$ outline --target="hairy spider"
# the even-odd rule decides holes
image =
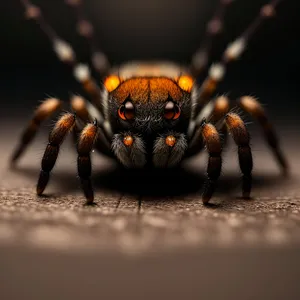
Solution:
[[[262,7],[259,14],[252,24],[233,42],[226,48],[221,61],[210,66],[208,74],[202,85],[198,87],[195,79],[206,66],[212,38],[222,30],[225,8],[234,0],[221,0],[219,6],[207,27],[206,40],[193,57],[189,67],[183,68],[174,63],[168,62],[149,63],[145,62],[131,62],[116,68],[111,68],[104,53],[96,49],[93,32],[93,27],[83,14],[81,7],[81,0],[66,0],[65,2],[78,12],[77,32],[90,42],[93,66],[103,77],[103,86],[99,87],[92,77],[88,65],[77,64],[74,52],[70,45],[61,39],[44,19],[39,8],[27,0],[22,0],[27,18],[34,19],[49,38],[60,61],[73,65],[75,78],[80,82],[90,97],[86,100],[79,96],[74,96],[71,100],[72,113],[65,113],[57,121],[49,136],[49,141],[42,159],[41,170],[37,185],[37,194],[41,195],[45,189],[59,153],[60,146],[68,133],[73,131],[77,139],[78,165],[78,173],[87,204],[93,204],[94,196],[91,180],[91,152],[94,148],[104,155],[117,158],[122,165],[129,168],[142,168],[147,166],[161,168],[177,166],[185,158],[198,154],[201,150],[206,149],[208,153],[207,179],[204,188],[202,198],[204,204],[208,203],[212,196],[221,171],[224,140],[220,136],[230,133],[238,149],[239,164],[242,174],[242,191],[244,199],[250,197],[253,165],[251,149],[249,144],[250,138],[247,128],[239,115],[230,111],[230,103],[228,97],[224,96],[213,98],[217,85],[223,78],[227,64],[240,57],[253,33],[265,19],[274,16],[276,7],[280,1],[274,0]],[[275,132],[260,103],[252,97],[244,96],[236,104],[255,118],[260,123],[268,144],[284,173],[288,168],[287,163],[281,151]],[[41,123],[61,107],[62,103],[58,99],[52,98],[43,102],[37,109],[12,157],[12,163],[16,162],[32,140]]]

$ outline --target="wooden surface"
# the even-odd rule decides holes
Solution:
[[[42,132],[22,159],[16,170],[9,170],[7,161],[21,129],[17,126],[9,131],[1,131],[0,182],[0,291],[7,299],[16,299],[23,296],[27,299],[79,299],[83,296],[103,296],[106,300],[121,297],[125,299],[152,299],[160,295],[172,299],[199,299],[199,294],[214,299],[232,299],[246,295],[243,299],[263,298],[268,299],[298,299],[299,288],[295,281],[300,275],[300,165],[300,158],[292,129],[282,133],[282,139],[292,167],[291,178],[282,178],[272,157],[260,138],[255,136],[252,141],[255,167],[254,171],[253,200],[240,200],[240,177],[235,149],[231,147],[225,153],[223,172],[216,195],[210,208],[202,206],[199,190],[205,177],[206,154],[187,162],[180,171],[145,173],[120,170],[114,163],[94,154],[93,158],[96,207],[83,207],[84,200],[76,176],[76,156],[68,141],[63,148],[44,198],[37,198],[34,191],[40,165],[40,161],[47,138]],[[20,283],[24,290],[16,288]]]

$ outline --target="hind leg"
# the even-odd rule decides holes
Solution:
[[[249,198],[250,196],[252,184],[252,176],[253,162],[252,153],[250,145],[250,136],[248,131],[242,119],[238,115],[233,113],[226,114],[225,122],[232,137],[238,148],[238,153],[239,163],[242,174],[243,186],[242,184],[243,198]]]
[[[288,172],[288,164],[286,158],[282,152],[277,135],[274,128],[272,124],[269,120],[261,104],[254,98],[249,96],[246,96],[241,98],[239,102],[239,106],[253,117],[258,121],[263,131],[266,140],[268,144],[284,174]]]

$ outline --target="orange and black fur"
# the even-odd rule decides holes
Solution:
[[[43,157],[40,175],[37,186],[37,194],[41,195],[45,189],[59,153],[60,146],[68,133],[73,131],[77,139],[78,165],[78,175],[88,204],[94,203],[94,195],[91,180],[91,153],[94,148],[106,155],[115,157],[124,166],[130,168],[142,168],[149,167],[164,168],[178,166],[183,159],[197,154],[205,148],[208,154],[207,178],[202,195],[203,203],[208,203],[212,196],[218,179],[221,173],[224,140],[221,136],[231,134],[237,148],[243,183],[243,197],[250,198],[253,165],[249,133],[240,115],[230,112],[229,98],[223,96],[212,98],[218,82],[223,78],[226,66],[231,61],[238,58],[244,50],[250,35],[261,21],[272,16],[279,1],[273,0],[262,8],[259,17],[242,36],[228,46],[220,63],[211,66],[207,77],[199,88],[196,82],[197,76],[206,63],[204,58],[209,49],[201,47],[192,58],[191,68],[183,68],[169,62],[132,62],[115,69],[110,69],[105,55],[99,51],[92,52],[95,69],[104,75],[104,85],[100,88],[92,77],[88,67],[77,63],[72,47],[58,37],[44,20],[41,11],[28,0],[23,0],[27,17],[36,20],[49,37],[60,60],[73,65],[75,76],[91,97],[87,100],[75,95],[70,102],[74,113],[66,113],[59,118],[49,136],[49,141]],[[286,161],[280,149],[276,135],[260,103],[252,97],[245,96],[237,103],[240,107],[258,120],[262,127],[268,143],[284,172],[288,169]],[[32,139],[42,121],[49,117],[62,106],[59,100],[51,98],[42,103],[36,111],[12,157],[12,163],[16,162]],[[90,40],[93,36],[90,23],[86,20],[78,18],[79,33]],[[67,0],[68,5],[80,8],[81,0]],[[233,0],[221,0],[219,10],[224,9]],[[222,13],[218,12],[212,21],[222,24]],[[214,36],[217,27],[208,26],[208,37]]]

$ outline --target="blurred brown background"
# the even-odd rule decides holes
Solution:
[[[119,0],[105,1],[85,0],[84,7],[86,14],[95,25],[97,38],[101,47],[114,65],[131,59],[149,59],[154,58],[169,59],[186,64],[203,39],[206,23],[212,15],[217,4],[217,0],[162,1],[158,0],[147,1],[129,0],[125,1]],[[268,106],[272,113],[278,110],[279,114],[274,114],[277,120],[298,119],[295,112],[298,108],[297,86],[299,78],[300,50],[299,4],[297,0],[284,0],[278,7],[277,17],[264,23],[250,43],[249,48],[240,61],[231,65],[225,80],[220,86],[218,92],[230,92],[231,97],[235,98],[243,94],[255,94]],[[27,115],[39,100],[44,99],[46,95],[53,95],[67,100],[71,92],[81,92],[80,88],[73,78],[68,69],[58,61],[47,38],[36,24],[25,20],[22,7],[17,0],[0,2],[1,23],[0,90],[2,100],[4,107],[14,106],[9,115],[19,117]],[[80,61],[89,61],[88,44],[74,31],[76,18],[74,12],[61,0],[50,1],[38,0],[33,2],[41,7],[46,18],[61,37],[73,45]],[[261,6],[268,1],[262,0],[234,1],[226,13],[224,33],[215,40],[211,57],[212,61],[218,60],[226,44],[236,38],[256,16]],[[2,108],[0,113],[3,119],[8,115]]]

